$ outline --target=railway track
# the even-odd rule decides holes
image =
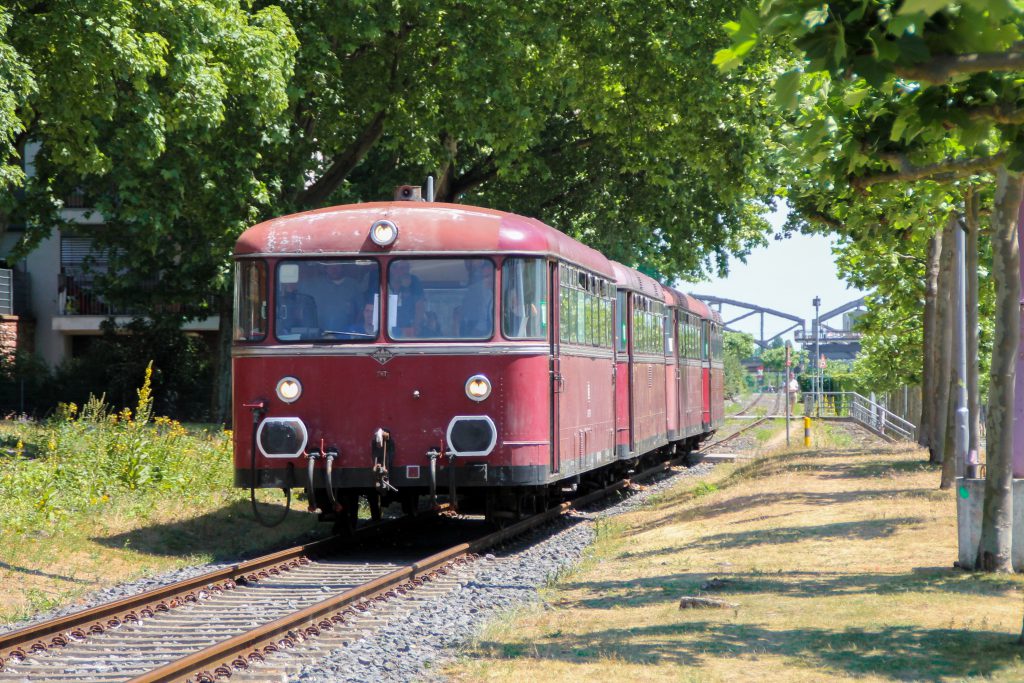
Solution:
[[[717,448],[734,440],[746,433],[768,422],[774,418],[770,417],[762,417],[719,439],[704,446],[697,451],[698,454],[706,454]]]
[[[745,416],[758,405],[763,398],[764,394],[759,392],[755,396],[754,400],[751,402],[741,410],[735,413],[733,416]]]
[[[365,556],[332,557],[339,539],[332,538],[283,551],[76,614],[33,625],[0,636],[0,681],[151,681],[277,680],[296,670],[300,652],[307,658],[328,652],[372,632],[387,616],[415,610],[417,602],[452,588],[462,567],[473,560],[474,555],[572,510],[592,503],[631,484],[628,478],[493,533],[483,534],[420,558],[386,561]],[[669,460],[634,476],[632,480],[645,479],[677,463]],[[362,534],[374,533],[369,526]]]

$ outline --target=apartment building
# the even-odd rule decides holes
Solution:
[[[15,347],[33,352],[50,366],[55,366],[83,352],[90,342],[101,334],[101,323],[111,317],[120,324],[130,322],[135,311],[119,309],[105,301],[94,287],[95,274],[107,270],[104,255],[94,248],[91,232],[104,223],[103,215],[89,207],[85,196],[73,195],[66,200],[62,215],[66,226],[56,228],[24,259],[0,269],[0,353],[11,353]],[[0,259],[6,259],[23,235],[23,226],[11,226],[0,242]],[[186,324],[186,331],[207,334],[217,334],[219,318],[213,316]],[[28,143],[24,158],[26,175],[34,174],[34,159],[38,149],[38,143]]]

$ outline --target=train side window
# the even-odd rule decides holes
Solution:
[[[701,328],[701,360],[709,360],[709,325],[708,321],[702,321]]]
[[[547,264],[544,259],[534,258],[509,258],[504,261],[502,268],[502,331],[505,337],[511,339],[544,339],[547,335]]]
[[[627,324],[628,320],[627,313],[627,292],[621,290],[616,292],[615,327],[617,338],[618,351],[624,353],[627,351]]]
[[[267,264],[260,260],[240,260],[235,263],[234,285],[235,299],[233,329],[233,340],[243,342],[261,341],[266,337],[268,317],[267,284]]]

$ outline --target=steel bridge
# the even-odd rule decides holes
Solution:
[[[760,333],[754,340],[760,347],[767,348],[774,341],[796,329],[795,341],[812,353],[816,336],[813,319],[808,321],[799,316],[785,312],[751,303],[710,295],[694,294],[695,297],[702,300],[723,315],[723,322],[726,330],[735,331],[735,323],[753,316],[758,316]],[[826,357],[836,359],[853,359],[859,350],[861,334],[824,323],[850,311],[864,307],[864,297],[857,299],[819,315],[818,320],[821,330],[819,346]],[[778,319],[789,326],[766,338],[765,329],[766,317],[771,321]],[[724,305],[740,309],[736,317],[728,318],[722,313]],[[810,322],[811,332],[806,330]]]

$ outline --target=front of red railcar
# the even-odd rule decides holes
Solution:
[[[312,505],[328,513],[354,510],[357,495],[402,500],[409,508],[423,494],[478,491],[506,487],[543,487],[552,480],[549,314],[549,228],[531,219],[486,209],[429,203],[393,202],[338,207],[277,219],[249,228],[236,245],[236,301],[233,352],[233,397],[235,480],[240,487],[306,489]]]

